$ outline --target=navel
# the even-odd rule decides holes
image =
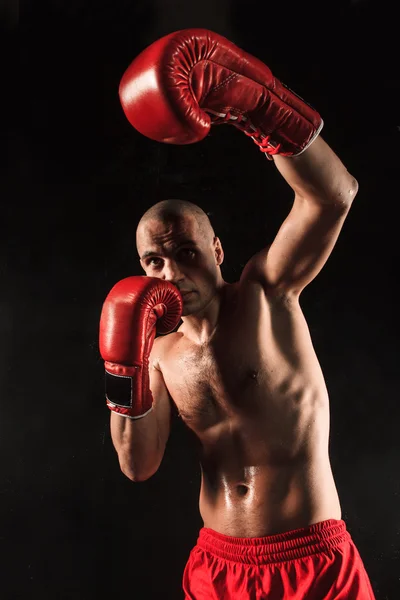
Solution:
[[[243,498],[244,497],[248,494],[249,490],[249,487],[243,484],[240,484],[236,486],[236,489],[238,496]]]

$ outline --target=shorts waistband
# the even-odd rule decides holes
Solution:
[[[208,552],[223,559],[237,562],[253,564],[270,564],[312,555],[335,548],[344,543],[352,540],[344,521],[331,519],[314,524],[308,527],[270,536],[246,538],[227,536],[208,528],[201,528],[197,542],[197,546]]]

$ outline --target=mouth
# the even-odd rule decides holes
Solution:
[[[194,292],[192,291],[182,291],[180,292],[181,294],[183,299],[186,299],[191,296]]]

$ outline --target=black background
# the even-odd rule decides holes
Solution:
[[[1,560],[0,592],[4,600],[19,598],[89,599],[100,597],[181,598],[181,574],[202,522],[198,514],[199,466],[182,423],[175,421],[165,457],[157,474],[146,482],[135,485],[122,475],[110,440],[109,415],[104,403],[102,362],[98,350],[98,323],[102,302],[115,281],[140,272],[134,242],[135,227],[142,213],[154,202],[171,196],[192,200],[208,212],[227,253],[223,273],[227,281],[234,281],[251,254],[270,242],[291,206],[292,191],[251,141],[232,127],[215,128],[202,143],[184,147],[161,145],[142,137],[129,126],[118,103],[118,83],[129,62],[147,45],[164,34],[185,27],[204,27],[217,31],[266,62],[278,77],[318,109],[326,122],[322,135],[358,180],[361,188],[333,253],[320,275],[302,294],[302,303],[331,396],[331,459],[342,504],[343,516],[362,556],[378,600],[397,600],[400,596],[399,370],[398,317],[398,207],[400,118],[399,109],[398,40],[394,7],[383,2],[281,2],[217,0],[196,3],[180,1],[41,0],[1,6],[2,112],[0,304],[1,348],[0,460]]]

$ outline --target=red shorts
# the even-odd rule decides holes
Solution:
[[[201,528],[197,544],[191,552],[183,577],[184,600],[305,600],[374,600],[374,594],[360,555],[343,521],[331,519],[300,529],[267,537],[253,538],[239,538],[226,536],[207,528]]]

